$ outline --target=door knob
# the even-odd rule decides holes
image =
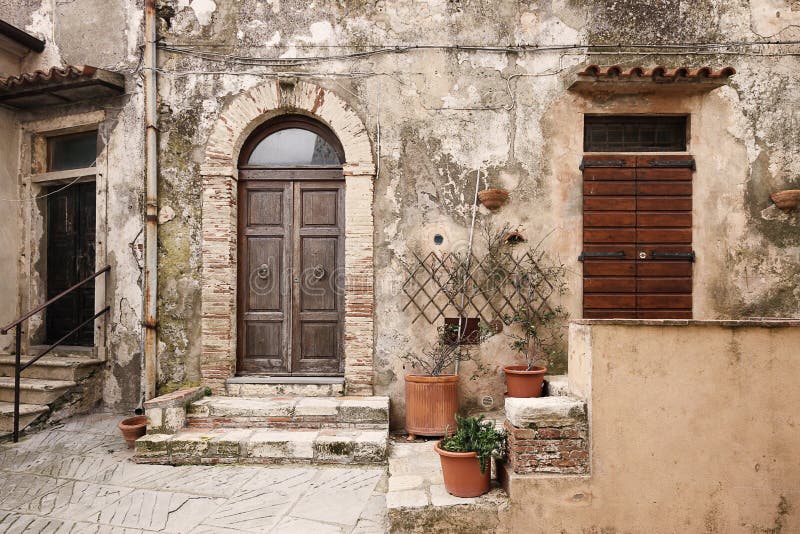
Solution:
[[[643,251],[641,252],[639,252],[639,259],[646,259],[647,255],[647,253]]]
[[[261,264],[256,271],[257,276],[262,280],[266,280],[269,276],[269,266],[266,264]]]
[[[326,271],[322,265],[318,265],[314,267],[313,272],[313,277],[317,282],[322,280],[324,277],[326,273]]]

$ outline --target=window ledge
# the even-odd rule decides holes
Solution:
[[[90,177],[95,178],[97,171],[97,167],[90,167],[88,168],[82,168],[48,172],[44,173],[34,174],[30,176],[31,182],[35,183],[54,182],[61,182]]]

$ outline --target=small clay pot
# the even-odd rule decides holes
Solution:
[[[507,202],[509,195],[508,191],[501,189],[487,189],[478,192],[478,198],[481,204],[485,206],[488,210],[494,211],[498,209]]]
[[[800,204],[800,190],[785,190],[783,191],[779,191],[771,194],[770,197],[779,209],[788,212],[797,209]]]
[[[455,415],[459,409],[458,384],[458,375],[429,376],[421,375],[407,375],[405,379],[406,421],[406,429],[411,440],[415,435],[428,436],[444,436],[449,429],[452,433],[456,426]]]
[[[460,453],[446,451],[440,448],[441,441],[434,446],[435,451],[439,454],[442,468],[445,487],[448,493],[457,497],[476,497],[488,492],[490,488],[491,459],[484,473],[480,472],[480,462],[475,452]]]
[[[506,377],[507,393],[507,397],[526,398],[540,397],[542,393],[543,383],[547,368],[542,366],[534,366],[531,370],[527,370],[527,366],[521,365],[513,365],[503,367]]]
[[[147,416],[137,416],[124,419],[118,424],[118,426],[129,448],[133,448],[137,439],[145,435],[146,431],[147,420]]]

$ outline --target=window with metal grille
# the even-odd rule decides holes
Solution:
[[[688,116],[635,116],[613,115],[584,115],[584,152],[662,152],[685,151],[686,147]]]

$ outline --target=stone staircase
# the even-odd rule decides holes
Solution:
[[[385,462],[387,455],[389,420],[389,401],[387,397],[262,396],[258,397],[211,396],[198,398],[198,390],[182,390],[188,393],[176,392],[171,399],[156,398],[145,404],[148,421],[148,434],[137,441],[135,461],[141,463],[180,464],[251,463],[275,464],[282,463],[329,464],[372,464]]]
[[[102,392],[102,366],[104,362],[94,356],[92,349],[77,347],[65,347],[56,350],[40,359],[30,367],[22,372],[20,384],[20,431],[33,424],[39,424],[49,420],[55,421],[90,410],[100,399]],[[0,434],[10,433],[13,429],[14,380],[15,355],[0,354]],[[29,361],[29,356],[23,354],[22,363]],[[32,352],[39,353],[38,347],[32,347]]]

